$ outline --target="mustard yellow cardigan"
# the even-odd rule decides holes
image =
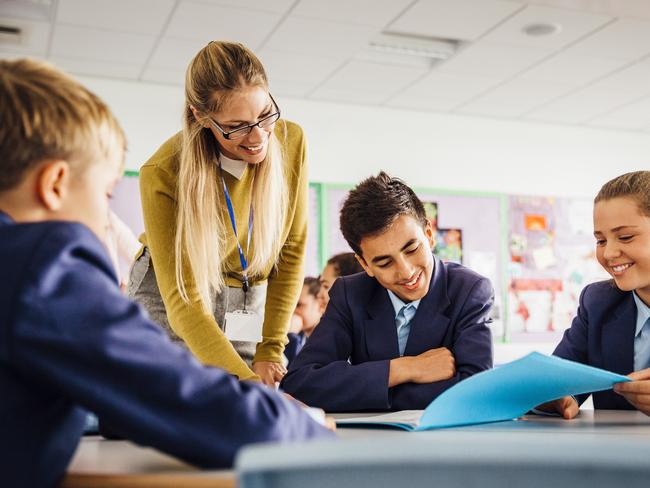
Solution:
[[[241,358],[218,326],[213,315],[204,311],[188,266],[184,274],[189,304],[183,301],[176,286],[174,245],[177,213],[176,195],[181,138],[180,133],[167,140],[141,168],[140,185],[145,227],[145,232],[139,240],[150,249],[159,289],[165,305],[170,326],[202,363],[222,368],[244,380],[258,378]],[[281,237],[283,243],[279,258],[268,262],[263,277],[251,283],[268,281],[262,342],[258,344],[253,362],[260,361],[280,362],[286,340],[288,324],[302,288],[303,270],[307,231],[308,187],[306,155],[306,142],[301,128],[297,124],[280,120],[275,130],[280,142],[284,141],[288,194],[288,210]],[[224,175],[235,210],[237,228],[243,243],[248,227],[248,211],[250,203],[250,188],[254,171],[249,164],[240,181],[225,171]],[[228,231],[227,269],[241,269],[233,231]],[[227,286],[242,287],[239,279],[225,276]],[[224,221],[229,222],[226,205],[222,209]],[[254,250],[255,235],[251,240],[251,254]]]

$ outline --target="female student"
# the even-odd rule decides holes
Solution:
[[[588,285],[582,292],[577,315],[554,352],[558,356],[623,374],[628,374],[633,382],[616,384],[614,391],[597,392],[593,394],[595,409],[639,409],[650,416],[650,171],[637,171],[620,176],[606,183],[595,198],[594,211],[594,233],[596,240],[596,253],[598,261],[613,279]],[[582,395],[577,398],[565,397],[544,406],[558,412],[566,418],[573,418],[588,395]]]
[[[145,226],[144,251],[132,269],[130,295],[147,308],[153,320],[167,328],[172,336],[182,340],[202,363],[218,366],[243,379],[260,379],[269,386],[280,380],[286,370],[281,362],[288,323],[301,289],[307,225],[307,185],[305,140],[300,126],[280,119],[280,109],[271,95],[265,71],[257,57],[242,44],[214,41],[203,48],[190,63],[186,77],[183,130],[166,141],[142,168],[140,181]]]

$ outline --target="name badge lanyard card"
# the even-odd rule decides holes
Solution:
[[[246,311],[246,307],[247,293],[249,289],[249,283],[247,273],[247,268],[248,264],[247,257],[249,254],[250,243],[253,230],[253,218],[254,220],[252,197],[249,211],[248,230],[246,249],[246,253],[245,255],[239,241],[236,224],[234,210],[224,177],[222,168],[220,163],[219,168],[220,174],[227,206],[230,219],[233,230],[235,236],[239,254],[240,261],[242,268],[242,275],[241,279],[242,285],[242,289],[244,293],[244,298],[243,311]]]

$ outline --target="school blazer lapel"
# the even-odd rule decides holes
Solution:
[[[607,370],[621,374],[626,375],[633,371],[634,367],[634,341],[636,326],[636,316],[637,312],[635,303],[631,293],[627,293],[624,299],[615,310],[612,317],[603,324],[602,332],[603,362]]]
[[[368,357],[369,360],[378,360],[391,359],[399,357],[399,351],[395,319],[395,312],[386,289],[376,282],[376,287],[367,306],[368,317],[364,322],[364,333]]]
[[[422,299],[418,307],[417,312],[411,324],[410,332],[405,350],[405,355],[414,356],[433,348],[441,347],[449,328],[450,319],[444,313],[450,303],[447,291],[447,271],[445,265],[434,255],[434,270],[428,293]]]

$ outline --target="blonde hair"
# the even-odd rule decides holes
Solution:
[[[594,203],[620,197],[626,197],[635,200],[641,212],[650,218],[650,171],[637,171],[624,174],[613,179],[604,184],[595,198]]]
[[[225,259],[227,236],[231,230],[222,217],[225,204],[218,168],[219,144],[211,131],[203,126],[203,118],[220,111],[234,90],[255,85],[268,89],[268,82],[264,68],[256,56],[242,44],[212,41],[201,50],[190,63],[186,75],[182,141],[177,192],[178,207],[175,242],[175,270],[177,286],[182,298],[186,303],[190,302],[185,284],[184,264],[188,264],[202,303],[207,312],[212,312],[212,293],[221,291],[225,285],[223,274],[233,270],[226,269]],[[276,262],[281,249],[280,238],[287,212],[287,187],[282,146],[273,131],[269,138],[267,154],[264,160],[256,166],[251,199],[255,218],[253,223],[254,253],[248,257],[248,275],[252,277],[261,276],[269,261]],[[196,110],[200,120],[195,117],[192,107]]]
[[[19,59],[14,61],[0,60],[0,153],[0,191],[5,191],[13,188],[20,183],[27,172],[47,159],[59,159],[67,161],[74,170],[80,172],[95,162],[124,157],[126,140],[120,125],[104,102],[73,79],[49,64],[31,59]]]

